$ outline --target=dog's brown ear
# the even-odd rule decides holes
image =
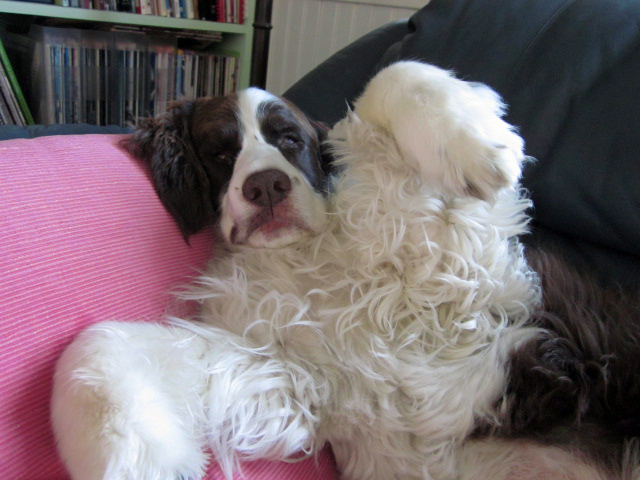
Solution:
[[[148,118],[141,121],[132,135],[123,142],[123,146],[134,156],[146,162],[149,166],[155,188],[160,199],[176,221],[186,241],[190,236],[215,221],[216,210],[213,204],[208,176],[194,149],[190,133],[190,120],[195,104],[189,101],[183,101],[172,104],[167,112],[154,118]]]
[[[334,160],[335,158],[327,142],[328,137],[328,133],[330,129],[325,123],[318,121],[310,121],[318,137],[319,144],[320,160],[323,172],[328,175],[334,172]]]

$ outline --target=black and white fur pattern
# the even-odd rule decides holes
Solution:
[[[326,127],[308,119],[292,105],[262,90],[251,88],[238,94],[175,104],[169,113],[157,119],[148,119],[128,144],[135,155],[149,160],[157,190],[165,205],[178,221],[185,237],[200,230],[219,216],[219,224],[222,235],[228,243],[258,247],[275,247],[292,243],[302,236],[322,230],[326,222],[326,196],[328,191],[329,167],[321,146],[326,137]]]
[[[517,236],[527,232],[529,201],[517,185],[524,156],[522,140],[502,118],[503,104],[491,89],[461,81],[437,67],[405,61],[384,69],[373,79],[348,115],[328,133],[333,165],[321,145],[326,132],[281,99],[253,88],[230,97],[181,103],[162,118],[148,120],[129,142],[130,151],[149,162],[159,195],[187,237],[217,218],[224,242],[209,267],[183,297],[201,303],[198,321],[173,320],[168,324],[110,322],[95,325],[78,336],[57,364],[51,416],[62,458],[75,479],[199,479],[207,465],[209,448],[229,478],[243,459],[285,459],[302,451],[311,454],[330,441],[343,479],[365,480],[422,479],[638,479],[638,379],[639,337],[634,324],[638,311],[621,312],[603,322],[579,297],[576,308],[563,308],[565,280],[542,297],[540,278],[529,265]],[[620,327],[624,333],[609,335],[607,330]]]

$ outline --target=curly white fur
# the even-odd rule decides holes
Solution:
[[[229,479],[241,460],[259,458],[284,459],[300,451],[312,452],[326,442],[331,442],[343,479],[454,479],[466,472],[464,451],[465,439],[479,420],[491,420],[505,385],[505,361],[509,350],[533,333],[522,325],[540,298],[536,278],[526,264],[517,236],[526,231],[528,202],[517,185],[523,155],[521,138],[500,117],[503,106],[492,91],[460,81],[438,68],[405,61],[388,68],[376,76],[351,113],[332,130],[330,140],[342,167],[331,202],[326,230],[279,250],[232,247],[217,256],[185,297],[202,303],[198,322],[173,319],[172,325],[109,323],[93,327],[79,337],[65,353],[58,366],[52,409],[53,423],[62,455],[75,479],[197,478],[206,466],[204,447],[208,445]]]

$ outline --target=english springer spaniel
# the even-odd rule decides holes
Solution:
[[[158,193],[167,208],[175,217],[185,238],[218,219],[222,235],[229,244],[257,247],[276,247],[289,244],[309,234],[318,233],[326,224],[326,206],[330,177],[329,155],[324,152],[327,129],[324,125],[310,120],[294,106],[282,99],[257,88],[251,88],[236,94],[224,97],[204,98],[175,104],[167,114],[156,119],[147,119],[128,144],[135,155],[149,161]]]
[[[103,322],[77,336],[58,362],[52,404],[52,420],[60,452],[74,479],[200,479],[212,454],[229,479],[244,459],[284,459],[331,443],[342,478],[353,480],[550,480],[639,480],[640,335],[637,327],[638,301],[615,290],[605,290],[535,251],[527,258],[518,237],[527,232],[529,201],[518,184],[524,154],[522,140],[502,118],[503,104],[491,89],[459,80],[441,69],[414,62],[400,62],[376,74],[349,114],[328,133],[283,99],[253,88],[227,97],[180,102],[159,118],[146,120],[128,142],[129,150],[149,163],[158,193],[186,237],[216,222],[224,244],[205,272],[182,296],[201,303],[199,318],[155,323]]]

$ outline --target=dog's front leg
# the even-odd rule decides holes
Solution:
[[[433,192],[448,197],[476,197],[483,200],[493,201],[498,190],[512,186],[518,181],[523,159],[523,141],[501,117],[504,113],[504,106],[499,96],[488,87],[456,79],[448,72],[434,66],[406,60],[392,65],[376,75],[355,103],[355,113],[362,120],[376,126],[394,138],[405,161],[419,173],[424,183],[432,188]]]
[[[318,407],[322,400],[317,380],[304,363],[266,347],[257,347],[246,340],[227,331],[209,327],[199,332],[211,346],[208,355],[210,378],[205,400],[207,412],[207,437],[211,449],[228,479],[238,469],[240,461],[260,459],[285,460],[305,452],[310,453],[316,447],[315,430],[318,420]]]

